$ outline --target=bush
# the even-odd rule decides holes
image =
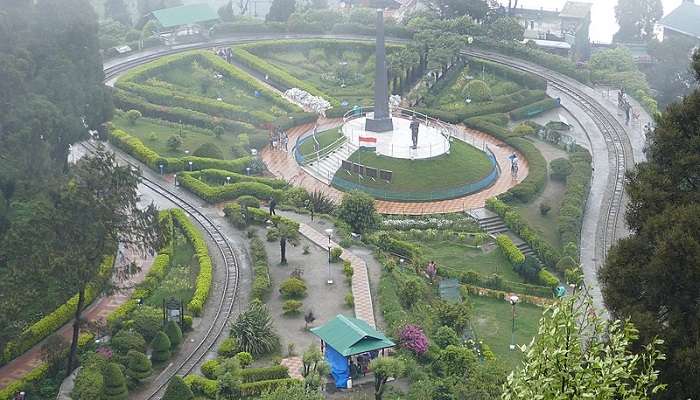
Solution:
[[[199,375],[193,374],[188,374],[184,379],[185,382],[190,388],[195,395],[204,397],[209,399],[213,399],[217,398],[218,382],[215,380],[208,379]]]
[[[496,241],[499,247],[503,252],[511,263],[512,265],[516,265],[521,264],[525,261],[525,257],[522,252],[518,249],[509,237],[505,235],[499,235],[496,237]]]
[[[347,282],[351,282],[353,274],[354,274],[354,270],[350,261],[348,260],[347,260],[343,262],[343,273],[346,278]]]
[[[465,86],[462,92],[463,96],[470,98],[472,101],[477,102],[491,101],[492,97],[491,91],[488,85],[482,80],[475,79],[468,82]]]
[[[253,356],[250,353],[246,352],[238,352],[235,357],[238,359],[241,368],[245,368],[252,364],[254,360]]]
[[[183,143],[182,139],[179,136],[173,135],[169,137],[166,143],[168,148],[172,151],[176,151],[181,147]]]
[[[168,337],[163,331],[159,331],[155,336],[151,343],[152,351],[152,355],[151,357],[152,361],[158,363],[166,361],[170,358],[171,354],[171,345],[170,341]]]
[[[274,366],[259,368],[253,368],[245,369],[241,371],[241,377],[242,381],[246,383],[264,380],[281,379],[288,378],[289,376],[287,367],[280,365],[274,365]]]
[[[168,337],[170,341],[172,350],[180,345],[183,341],[183,337],[181,329],[178,323],[172,320],[170,320],[165,324],[164,331]]]
[[[545,269],[544,268],[539,271],[538,275],[540,282],[540,283],[553,289],[559,286],[559,281],[555,276]]]
[[[417,355],[422,355],[426,353],[428,349],[428,339],[421,327],[411,324],[407,324],[400,330],[398,335],[399,339],[399,345]]]
[[[566,182],[567,178],[571,173],[573,169],[573,165],[568,159],[564,158],[558,158],[551,161],[550,164],[551,173],[550,177],[555,180]]]
[[[260,201],[256,198],[252,196],[248,195],[244,195],[239,197],[236,201],[242,208],[252,207],[253,208],[260,208]]]
[[[361,233],[365,233],[374,229],[379,225],[380,219],[375,207],[374,199],[366,193],[356,190],[344,194],[338,212],[338,217],[349,225],[354,232]]]
[[[114,352],[123,355],[127,355],[128,352],[133,351],[144,353],[146,352],[146,342],[143,336],[137,332],[130,330],[122,329],[111,338],[109,344]]]
[[[128,400],[128,390],[125,378],[119,365],[115,363],[108,363],[103,373],[104,377],[104,390],[102,399],[107,400]]]
[[[229,337],[224,339],[218,349],[217,354],[222,357],[228,358],[233,357],[238,353],[238,343],[234,337]]]
[[[207,142],[200,145],[193,153],[194,156],[205,158],[222,159],[224,158],[222,153],[218,146],[212,143]]]
[[[266,232],[266,240],[269,242],[274,242],[280,239],[279,230],[276,228],[268,228]]]
[[[126,117],[130,125],[135,125],[136,121],[143,116],[142,115],[138,110],[133,110],[133,109],[126,112]]]
[[[250,240],[251,255],[253,263],[254,278],[251,293],[252,299],[264,300],[270,292],[271,284],[269,273],[269,267],[263,242],[256,237]]]
[[[86,368],[82,368],[76,378],[74,387],[71,393],[71,398],[77,400],[98,400],[102,399],[104,387],[104,381],[103,376],[100,370]]]
[[[176,375],[171,378],[164,394],[161,400],[193,400],[194,396],[193,392],[185,382],[182,377]]]
[[[590,153],[584,148],[577,146],[575,151],[570,155],[570,159],[572,166],[572,172],[567,178],[566,185],[566,189],[557,223],[560,236],[560,240],[566,247],[570,242],[577,246],[580,241],[581,226],[583,218],[583,213],[588,195],[592,170]]]
[[[265,393],[269,393],[279,387],[298,385],[303,383],[294,378],[287,378],[283,379],[264,380],[240,384],[241,397],[257,397]]]
[[[268,199],[271,197],[278,199],[283,196],[283,191],[272,187],[264,183],[249,181],[244,181],[218,186],[212,186],[198,179],[196,175],[185,172],[186,173],[178,174],[178,179],[181,186],[197,195],[197,196],[210,203],[218,203],[223,201],[232,200],[245,195],[250,195],[260,199]]]
[[[152,374],[152,365],[150,360],[144,353],[132,350],[127,353],[126,376],[134,381],[138,382],[148,377]]]
[[[279,344],[279,340],[273,329],[271,317],[267,308],[259,300],[253,300],[248,310],[238,316],[236,321],[231,328],[231,335],[237,339],[239,351],[245,351],[254,355],[268,354],[277,348]]]
[[[354,297],[351,291],[345,294],[345,305],[350,308],[354,307]]]
[[[547,215],[550,210],[551,210],[551,206],[546,202],[542,202],[539,207],[541,215]]]
[[[301,301],[297,300],[286,300],[283,304],[282,309],[284,314],[287,315],[294,315],[298,314],[301,310],[303,304]]]
[[[450,345],[454,345],[456,346],[460,344],[461,340],[454,329],[448,326],[443,325],[437,330],[433,338],[435,344],[442,348],[444,348]]]
[[[195,291],[192,298],[186,308],[195,316],[199,316],[208,297],[212,280],[212,262],[209,256],[207,245],[201,233],[192,223],[181,209],[174,209],[172,212],[173,220],[182,230],[189,243],[193,246],[200,267],[195,286]]]
[[[344,250],[340,247],[333,247],[330,252],[330,256],[331,262],[335,263],[340,261],[340,258]]]
[[[216,372],[217,368],[219,368],[220,364],[219,359],[213,359],[205,361],[201,366],[200,371],[205,377],[209,379],[217,379]]]
[[[534,135],[535,133],[535,129],[529,125],[524,123],[520,123],[515,128],[514,127],[512,132],[514,136],[523,136]]]
[[[309,202],[310,197],[309,193],[305,189],[301,187],[293,187],[285,192],[284,198],[283,202],[297,208],[302,208],[306,207],[308,200]]]
[[[279,293],[285,298],[302,298],[306,296],[307,287],[304,281],[298,278],[294,277],[290,277],[283,282],[280,286]]]
[[[153,339],[158,332],[163,328],[163,318],[161,310],[150,306],[141,306],[134,310],[131,315],[131,319],[133,322],[132,327],[147,341]]]

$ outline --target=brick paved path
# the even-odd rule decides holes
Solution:
[[[407,214],[412,215],[457,212],[483,207],[486,199],[504,192],[522,181],[529,172],[527,160],[523,155],[504,143],[491,136],[459,125],[459,132],[455,136],[464,141],[479,147],[487,144],[495,156],[502,172],[494,185],[480,192],[454,199],[429,202],[399,202],[378,200],[376,204],[379,212],[385,214]],[[261,156],[270,171],[276,176],[312,192],[316,190],[323,192],[334,201],[338,202],[342,197],[342,192],[325,184],[309,174],[298,165],[291,150],[295,146],[289,146],[290,151],[273,150],[268,146],[261,151]],[[290,130],[288,134],[291,144],[295,143],[298,138],[313,128],[313,124],[306,124]],[[514,153],[518,154],[520,160],[518,178],[512,178],[510,174],[510,163],[507,156]],[[342,119],[326,119],[319,122],[319,131],[333,128],[341,123]]]
[[[123,287],[130,287],[132,289],[116,292],[109,296],[98,298],[89,306],[85,310],[82,315],[86,321],[95,321],[106,318],[109,314],[129,299],[131,293],[134,285],[141,282],[152,264],[153,258],[149,256],[144,258],[132,252],[128,252],[122,261],[117,260],[119,266],[123,266],[132,261],[136,263],[141,268],[140,272],[134,275],[126,282],[120,282],[119,285]],[[23,354],[0,368],[0,388],[4,387],[13,381],[21,378],[38,366],[43,362],[41,358],[41,347],[44,342],[42,341]],[[72,335],[72,327],[73,319],[56,331],[70,342]]]

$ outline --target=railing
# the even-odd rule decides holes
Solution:
[[[449,142],[454,132],[454,127],[446,123],[422,113],[412,110],[400,107],[391,107],[391,115],[397,117],[405,117],[403,118],[415,117],[420,122],[437,129]],[[373,112],[373,106],[366,107],[358,107],[350,110],[344,114],[343,119],[344,124],[351,120],[363,117],[366,117],[369,112]]]
[[[348,139],[343,135],[332,143],[325,147],[311,153],[305,155],[301,153],[300,148],[302,144],[309,140],[316,140],[313,130],[311,132],[301,136],[297,141],[294,148],[294,155],[298,164],[303,166],[320,160],[324,158],[329,154],[341,147]]]
[[[492,166],[491,172],[485,177],[476,182],[471,183],[456,187],[428,192],[399,192],[369,187],[361,183],[361,180],[356,183],[338,176],[342,174],[337,173],[331,182],[333,186],[341,190],[346,191],[356,189],[365,192],[378,199],[394,201],[432,201],[452,199],[464,196],[481,191],[493,185],[500,174],[500,168],[492,151],[486,145],[486,152]]]

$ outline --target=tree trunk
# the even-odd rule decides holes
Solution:
[[[283,235],[280,239],[280,244],[281,260],[281,264],[285,264],[287,263],[286,254],[286,239]]]
[[[70,375],[73,370],[75,357],[77,352],[78,341],[80,330],[81,315],[84,303],[85,293],[85,287],[81,287],[79,292],[79,296],[74,318],[72,339],[67,365],[66,377]]]
[[[381,378],[376,381],[375,382],[375,400],[382,400],[384,388],[384,382],[385,382],[384,378]]]

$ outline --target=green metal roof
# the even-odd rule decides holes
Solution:
[[[675,31],[698,38],[700,38],[700,6],[689,1],[684,1],[681,5],[674,10],[659,21],[660,25]]]
[[[192,4],[156,10],[151,13],[165,29],[171,27],[215,20],[219,18],[218,14],[210,8],[208,4]]]
[[[310,331],[320,338],[328,345],[344,356],[348,356],[395,346],[395,343],[363,321],[358,319],[344,316],[339,314],[336,317],[320,327],[312,328]]]

